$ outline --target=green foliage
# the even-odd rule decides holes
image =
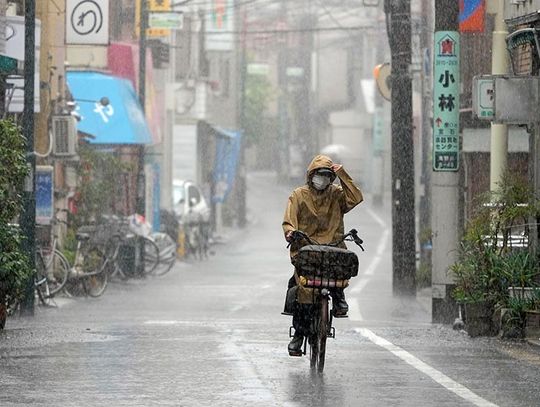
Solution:
[[[532,284],[537,273],[534,266],[535,262],[524,248],[518,249],[512,247],[512,236],[523,236],[523,243],[527,241],[529,219],[538,213],[539,205],[530,187],[520,178],[510,173],[506,173],[495,194],[482,196],[477,203],[477,208],[472,218],[468,223],[461,244],[459,260],[450,268],[456,279],[457,288],[454,294],[459,301],[468,302],[489,301],[495,303],[503,301],[507,294],[507,288],[513,284],[526,285]]]
[[[21,249],[22,238],[20,230],[12,226],[6,225],[0,225],[0,297],[5,303],[9,304],[18,299],[22,298],[28,279],[31,278],[32,272],[27,256]]]
[[[431,268],[428,264],[421,262],[418,267],[416,271],[416,283],[418,288],[421,288],[430,287],[432,282],[431,275]]]
[[[479,201],[474,215],[467,225],[461,244],[459,259],[451,268],[456,284],[453,296],[460,303],[488,303],[492,307],[506,310],[503,319],[503,330],[523,327],[525,311],[535,304],[525,294],[526,290],[536,286],[540,273],[538,267],[538,258],[530,253],[526,244],[529,231],[529,220],[536,217],[539,209],[538,201],[525,181],[507,172],[496,193],[482,197]],[[516,236],[522,245],[515,245]]]
[[[0,120],[0,203],[0,224],[5,225],[15,219],[21,211],[22,205],[22,191],[25,178],[28,173],[28,168],[25,155],[25,140],[18,126],[9,120]]]
[[[79,168],[80,185],[79,189],[78,210],[77,217],[73,220],[75,227],[93,222],[97,220],[101,214],[108,214],[113,212],[113,204],[115,200],[119,199],[119,188],[122,184],[123,174],[132,170],[132,166],[127,163],[122,162],[114,153],[100,151],[89,145],[83,145],[79,150],[81,161]]]
[[[267,77],[262,75],[247,75],[246,81],[245,100],[245,135],[248,145],[256,143],[264,136],[264,131],[263,127],[265,112],[273,96],[271,88],[271,84]]]
[[[25,178],[29,172],[25,156],[25,140],[16,124],[9,120],[0,120],[0,249],[0,300],[9,303],[15,300],[21,296],[25,286],[32,273],[27,256],[21,247],[23,237],[19,229],[9,223],[14,221],[21,211],[23,203],[23,187]]]

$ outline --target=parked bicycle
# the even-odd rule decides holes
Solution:
[[[49,288],[49,295],[52,297],[61,291],[67,282],[70,268],[69,262],[63,254],[58,248],[58,236],[56,226],[61,223],[67,223],[57,217],[58,211],[54,218],[51,220],[50,225],[36,225],[36,229],[38,237],[36,240],[36,263],[43,267],[43,273],[46,277]]]
[[[70,269],[69,276],[64,289],[68,295],[73,296],[88,295],[92,297],[97,297],[103,294],[106,288],[108,282],[107,263],[107,259],[99,245],[91,241],[97,230],[96,226],[92,225],[82,226],[77,230],[76,237],[77,243],[74,262]]]
[[[117,277],[123,280],[135,277],[142,277],[156,271],[161,262],[161,257],[160,250],[153,234],[138,235],[131,227],[130,217],[103,216],[103,221],[98,227],[96,244],[101,244],[101,248],[107,259],[107,264],[108,272],[111,277]]]
[[[335,338],[335,330],[333,326],[333,318],[337,317],[329,306],[333,288],[343,288],[348,286],[349,280],[358,274],[358,258],[354,252],[338,247],[343,241],[353,241],[364,251],[362,239],[358,238],[356,229],[352,229],[337,241],[327,244],[320,244],[303,232],[295,231],[292,235],[292,241],[299,241],[304,240],[309,244],[301,248],[293,259],[293,263],[298,273],[301,287],[312,289],[312,304],[309,308],[306,320],[308,333],[304,341],[302,354],[306,354],[307,345],[309,345],[310,355],[310,367],[320,373],[324,371],[327,337]],[[289,330],[289,335],[293,337],[293,326]]]

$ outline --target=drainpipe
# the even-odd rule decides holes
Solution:
[[[506,38],[508,34],[508,30],[504,18],[504,0],[488,0],[488,12],[494,13],[494,27],[492,43],[492,74],[507,74],[509,71],[508,56],[506,46]],[[490,167],[490,192],[496,191],[505,171],[507,167],[508,145],[508,126],[505,124],[498,124],[491,122],[491,144]]]

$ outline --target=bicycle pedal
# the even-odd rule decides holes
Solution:
[[[293,316],[293,313],[285,312],[281,312],[281,315],[289,316]]]
[[[332,309],[331,313],[332,317],[337,318],[348,318],[348,316],[347,312],[341,312],[335,309]]]
[[[301,357],[303,355],[302,351],[294,352],[289,351],[289,356],[294,357]]]

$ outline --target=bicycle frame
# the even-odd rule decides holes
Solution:
[[[310,368],[321,374],[324,369],[326,350],[326,341],[328,337],[335,338],[335,328],[331,325],[333,324],[334,312],[330,310],[329,303],[331,296],[331,292],[328,286],[324,287],[319,287],[309,286],[317,292],[313,308],[309,317],[309,335],[304,338],[303,350],[302,354],[307,355],[307,347],[309,344],[310,350]],[[362,245],[363,241],[359,238],[354,228],[340,239],[327,245],[328,246],[337,246],[345,241],[352,241],[360,247],[364,251]],[[321,245],[306,234],[300,231],[294,231],[289,246],[294,240],[305,239],[309,244]],[[289,334],[292,338],[292,326],[289,331]]]

